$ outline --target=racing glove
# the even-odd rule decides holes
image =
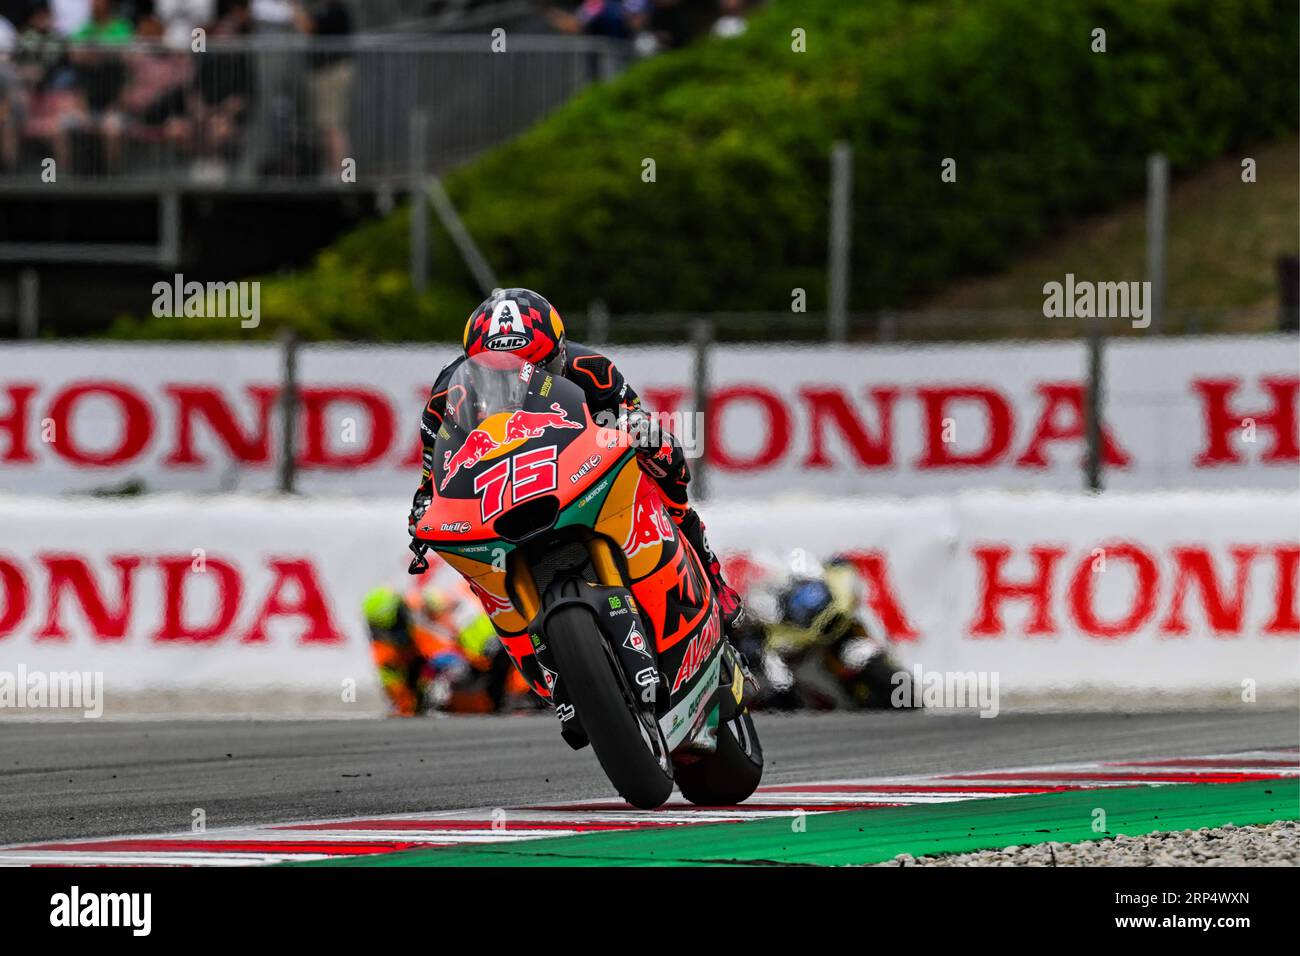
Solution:
[[[650,414],[638,407],[626,411],[620,419],[620,423],[628,435],[642,470],[652,478],[663,493],[668,511],[675,521],[680,521],[688,507],[687,488],[691,477],[683,450],[671,433],[659,427]]]

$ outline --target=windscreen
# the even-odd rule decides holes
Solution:
[[[484,353],[469,358],[456,369],[449,384],[447,402],[448,417],[464,432],[469,432],[495,413],[518,411],[524,403],[534,367],[510,354]]]

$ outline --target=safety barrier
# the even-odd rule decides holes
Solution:
[[[846,553],[862,571],[862,614],[873,632],[891,641],[900,665],[929,672],[995,674],[1002,693],[1050,694],[1091,686],[1122,695],[1124,705],[1140,711],[1160,692],[1186,692],[1239,699],[1300,686],[1299,495],[1276,492],[1085,496],[1079,495],[983,493],[912,499],[786,499],[708,506],[703,512],[716,546],[805,570],[833,554]],[[102,673],[105,712],[222,713],[272,712],[370,716],[383,712],[360,612],[362,595],[376,583],[407,581],[403,501],[171,495],[132,500],[0,499],[0,717],[34,713],[5,703],[5,688],[24,674]]]

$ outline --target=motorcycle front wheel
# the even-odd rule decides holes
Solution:
[[[640,711],[618,664],[590,612],[578,607],[556,609],[547,622],[547,638],[565,694],[573,706],[603,770],[617,791],[631,805],[640,809],[653,809],[664,803],[672,793],[673,772],[665,741],[656,720]]]

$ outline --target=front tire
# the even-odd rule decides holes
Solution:
[[[664,803],[671,794],[673,785],[672,767],[662,733],[653,717],[642,715],[625,689],[626,681],[590,612],[576,606],[558,609],[546,621],[547,639],[562,683],[606,775],[622,797],[638,809],[653,809]]]
[[[717,729],[717,750],[692,763],[677,767],[675,776],[682,795],[693,804],[709,806],[728,806],[741,803],[754,793],[761,779],[763,768],[762,749],[750,714],[747,708]]]

